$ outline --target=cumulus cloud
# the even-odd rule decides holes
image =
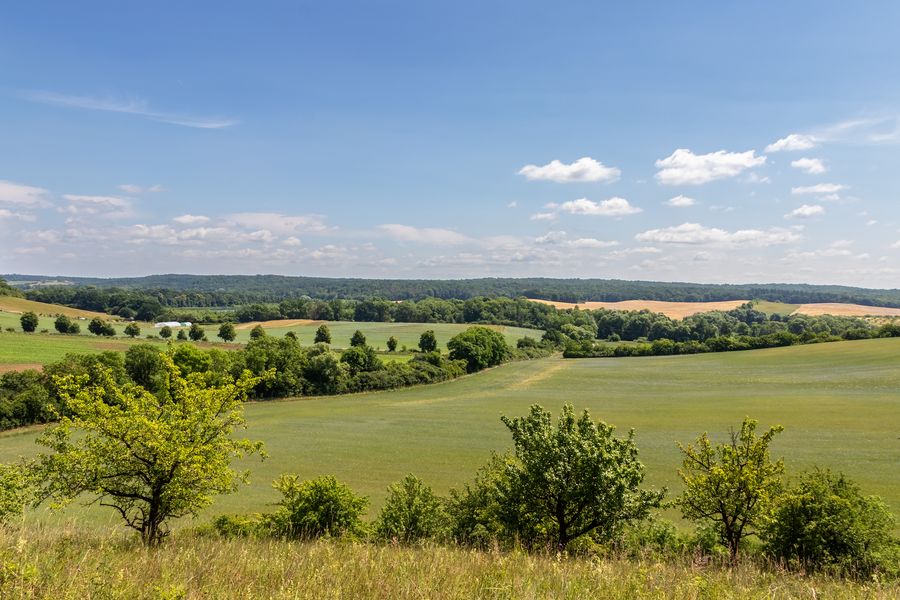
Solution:
[[[589,157],[583,157],[570,164],[565,164],[558,160],[553,160],[548,164],[541,166],[530,164],[522,168],[517,172],[530,180],[542,180],[562,183],[579,182],[612,182],[619,179],[621,172],[618,168],[605,166],[601,162]]]
[[[563,245],[568,247],[577,248],[586,248],[595,249],[612,247],[620,245],[617,241],[599,240],[595,238],[577,238],[577,239],[565,241]]]
[[[820,140],[816,136],[801,134],[791,134],[770,144],[765,148],[765,152],[794,151],[807,150],[817,146]]]
[[[803,204],[803,205],[784,215],[785,218],[808,218],[824,214],[825,208],[820,205],[811,205]]]
[[[822,160],[815,158],[802,158],[791,162],[792,167],[813,175],[826,173],[827,169]]]
[[[179,224],[186,225],[205,223],[210,221],[210,218],[206,216],[187,214],[172,218],[172,221]]]
[[[110,218],[123,218],[131,215],[132,204],[129,199],[115,196],[66,194],[62,197],[70,203],[66,206],[59,210],[63,212],[74,215],[98,215]]]
[[[556,208],[560,211],[578,215],[603,216],[609,217],[630,215],[642,212],[641,208],[631,205],[627,199],[615,197],[598,202],[583,198],[572,201],[565,202],[557,207],[553,205],[548,206]]]
[[[29,213],[15,212],[8,209],[0,208],[0,221],[7,220],[17,220],[29,222],[34,222],[36,219],[35,215]]]
[[[683,195],[679,195],[669,199],[666,203],[668,206],[681,208],[693,206],[697,203],[694,199]]]
[[[421,243],[436,245],[454,245],[467,243],[471,241],[468,237],[452,230],[437,228],[418,228],[401,224],[385,224],[379,225],[377,229],[389,237],[399,241]]]
[[[668,244],[693,245],[755,246],[760,247],[789,243],[799,239],[799,235],[787,229],[779,228],[772,228],[766,231],[750,229],[731,232],[722,229],[708,227],[695,223],[684,223],[677,226],[649,230],[636,235],[635,239],[642,242]]]
[[[667,185],[696,185],[727,178],[734,177],[746,170],[763,165],[767,161],[765,156],[755,156],[755,150],[737,153],[723,150],[711,153],[699,155],[695,154],[689,149],[677,149],[669,157],[655,161],[656,166],[659,170],[655,176],[660,183]]]
[[[227,224],[251,230],[268,230],[275,233],[285,235],[308,232],[320,233],[329,230],[322,215],[286,215],[279,213],[252,212],[228,214],[224,219]]]
[[[792,187],[791,193],[795,195],[807,195],[811,194],[822,195],[828,195],[835,194],[848,188],[846,186],[841,184],[827,183],[821,183],[816,185]]]
[[[557,217],[556,213],[552,212],[540,212],[534,214],[530,216],[530,220],[540,221],[544,220],[546,221],[555,220]]]
[[[31,208],[43,207],[49,205],[49,192],[44,189],[4,180],[0,180],[0,204]]]

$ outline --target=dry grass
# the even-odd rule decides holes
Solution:
[[[0,364],[0,374],[13,371],[20,371],[32,369],[35,370],[42,370],[43,365],[39,363],[25,363],[21,364]]]
[[[571,303],[534,299],[530,301],[551,305],[559,309],[569,309],[574,308],[595,310],[601,308],[625,311],[633,311],[648,310],[655,313],[661,313],[673,319],[681,319],[699,313],[715,311],[727,311],[738,307],[748,302],[747,300],[737,300],[713,302],[677,302],[642,300],[633,300],[614,302],[599,302]]]
[[[103,319],[112,319],[110,315],[103,313],[84,310],[53,304],[33,301],[22,298],[7,296],[0,296],[0,311],[18,314],[30,311],[40,315],[45,315],[49,316],[62,314],[71,317],[80,317],[89,318],[99,317]]]
[[[900,309],[896,308],[880,307],[842,303],[814,303],[810,304],[802,304],[791,314],[799,314],[813,316],[825,315],[844,316],[862,316],[891,317],[900,316]]]
[[[327,541],[305,543],[207,538],[188,533],[155,550],[145,549],[120,533],[89,533],[75,529],[22,529],[0,532],[0,597],[5,599],[32,598],[130,598],[240,599],[263,598],[471,599],[476,598],[516,599],[559,598],[698,599],[847,598],[889,599],[900,593],[897,584],[859,583],[764,570],[748,564],[732,569],[716,566],[698,567],[687,558],[679,562],[613,559],[585,559],[465,550],[437,546],[401,547]]]

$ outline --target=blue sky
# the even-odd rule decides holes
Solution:
[[[82,3],[46,2],[4,8],[0,31],[0,272],[77,275],[138,275],[163,272],[246,273],[379,277],[564,276],[718,282],[804,282],[896,287],[900,281],[900,76],[900,5],[895,2],[645,3],[416,2]]]

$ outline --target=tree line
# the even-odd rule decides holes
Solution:
[[[520,548],[530,552],[605,554],[614,549],[639,555],[652,551],[663,556],[692,552],[715,556],[732,565],[745,556],[760,556],[781,567],[863,578],[900,576],[900,541],[893,536],[894,517],[881,499],[863,494],[856,484],[841,474],[815,468],[786,480],[784,460],[771,457],[770,444],[783,429],[776,425],[759,435],[756,421],[747,418],[721,442],[704,433],[692,442],[680,444],[682,493],[667,503],[667,489],[648,489],[633,430],[621,438],[613,427],[565,404],[555,422],[548,410],[534,404],[527,415],[500,419],[511,435],[512,448],[491,458],[468,484],[441,497],[412,473],[388,488],[388,498],[373,523],[362,522],[367,500],[330,475],[310,480],[285,472],[272,483],[281,496],[275,511],[260,515],[220,516],[206,530],[213,535],[306,539],[327,536],[405,544],[427,541],[480,548]],[[249,475],[232,469],[232,459],[265,452],[262,443],[234,435],[245,426],[242,403],[261,382],[276,375],[272,368],[259,376],[245,370],[238,378],[211,379],[200,373],[183,374],[172,351],[162,356],[163,367],[151,388],[118,380],[106,366],[91,375],[66,375],[57,379],[64,414],[36,440],[46,451],[20,464],[0,466],[0,520],[16,519],[26,506],[49,502],[58,507],[81,498],[110,508],[151,547],[163,543],[173,521],[210,505],[213,495],[232,492]],[[686,536],[652,514],[664,505],[676,508],[699,528]]]

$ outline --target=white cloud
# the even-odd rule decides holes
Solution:
[[[210,218],[206,216],[198,215],[185,214],[172,219],[173,222],[184,225],[199,224],[209,222]]]
[[[164,187],[162,185],[158,184],[145,188],[135,184],[123,184],[116,187],[129,194],[138,194],[146,192],[151,193],[155,193],[164,191]]]
[[[512,201],[507,204],[507,208],[512,209],[517,207],[518,205],[516,201]]]
[[[568,247],[579,248],[604,248],[613,247],[620,244],[616,241],[599,240],[594,238],[578,238],[578,239],[567,241],[562,244]]]
[[[49,204],[48,196],[49,192],[44,189],[4,180],[0,180],[0,204],[12,205],[33,208],[45,206]]]
[[[598,203],[584,198],[579,199],[572,201],[565,202],[558,207],[559,211],[580,215],[603,216],[622,216],[634,214],[642,212],[641,208],[633,206],[625,198],[614,197]]]
[[[666,203],[668,206],[681,208],[686,207],[694,206],[697,202],[692,198],[683,195],[679,195],[669,199]]]
[[[535,238],[535,242],[539,244],[554,244],[562,242],[566,236],[566,231],[550,231],[543,235]]]
[[[117,98],[97,98],[86,96],[69,95],[46,91],[29,91],[22,94],[25,99],[35,102],[52,105],[73,108],[130,114],[144,117],[155,121],[195,128],[208,129],[218,129],[230,127],[238,123],[235,119],[194,117],[175,113],[164,112],[151,109],[145,100],[131,98],[127,99]]]
[[[900,239],[889,246],[892,249],[900,249]]]
[[[378,229],[389,237],[399,241],[421,243],[437,245],[454,245],[467,243],[471,241],[468,237],[452,230],[437,228],[420,228],[399,224],[384,224],[378,226]]]
[[[796,169],[802,170],[809,174],[815,175],[825,173],[827,169],[821,159],[813,158],[800,158],[802,159],[795,160],[791,162],[791,166]]]
[[[817,185],[793,187],[790,192],[795,195],[817,194],[824,195],[828,195],[835,194],[843,190],[847,189],[847,186],[841,184],[827,183],[815,184]],[[837,198],[829,198],[833,200]]]
[[[120,218],[130,216],[132,205],[130,199],[113,196],[65,194],[63,198],[68,201],[69,205],[59,210],[74,215],[100,215],[111,218]]]
[[[37,218],[32,214],[28,213],[14,212],[7,209],[0,208],[0,220],[17,220],[29,222],[34,222]]]
[[[282,244],[286,246],[294,247],[298,247],[302,245],[301,240],[296,237],[292,236],[283,240]]]
[[[803,204],[803,205],[784,215],[785,218],[808,218],[824,214],[825,208],[820,205],[811,205]]]
[[[776,141],[765,148],[765,152],[794,151],[805,150],[813,148],[817,146],[820,140],[816,136],[801,134],[789,134],[789,135]]]
[[[540,221],[543,220],[549,221],[551,220],[555,220],[557,217],[556,213],[552,212],[539,212],[541,213],[536,213],[530,216],[530,220]]]
[[[520,169],[518,173],[525,176],[529,180],[542,180],[562,183],[577,182],[612,182],[619,179],[621,172],[618,168],[605,166],[601,162],[589,157],[583,157],[570,164],[565,164],[558,160],[554,160],[547,164],[542,166],[530,164]]]
[[[324,218],[320,215],[302,215],[294,216],[277,213],[249,212],[247,213],[236,213],[228,215],[223,218],[228,224],[251,230],[265,229],[278,234],[287,235],[306,232],[324,232],[328,230]]]
[[[697,155],[687,149],[677,149],[669,157],[655,161],[656,167],[660,169],[655,176],[660,183],[668,185],[695,185],[736,176],[746,170],[763,165],[766,161],[766,156],[757,157],[754,150],[739,153],[727,152],[723,150],[707,154]]]
[[[758,230],[740,230],[732,232],[717,228],[709,228],[696,223],[684,223],[677,226],[650,230],[637,234],[634,239],[642,242],[672,244],[693,245],[761,246],[767,246],[792,242],[799,239],[799,235],[789,230],[781,228],[772,228],[766,231]]]

